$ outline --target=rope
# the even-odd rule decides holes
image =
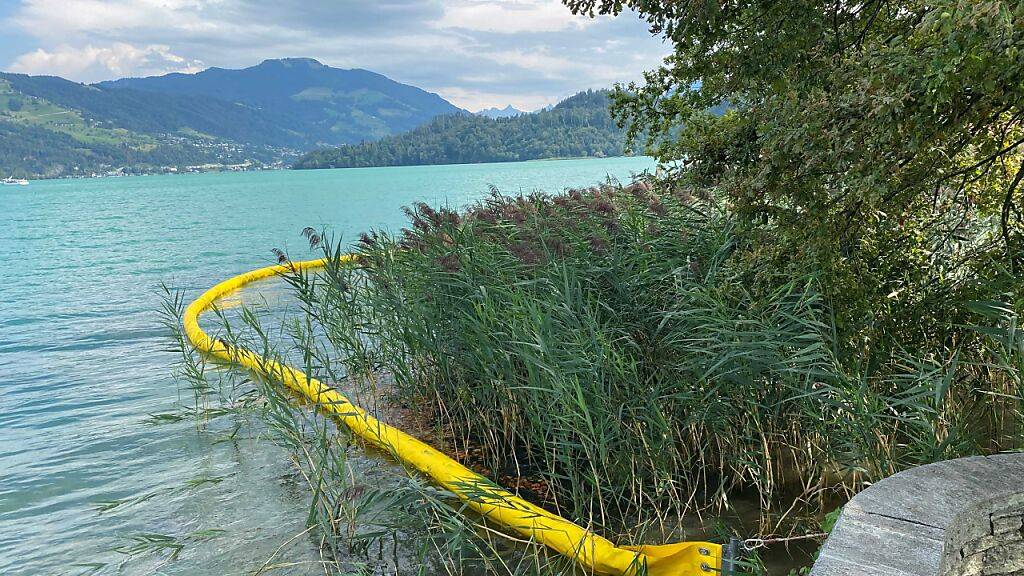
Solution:
[[[743,541],[742,546],[745,551],[750,552],[773,544],[814,539],[819,539],[827,537],[829,533],[821,532],[815,532],[802,535],[785,537],[773,536],[769,536],[749,538]]]

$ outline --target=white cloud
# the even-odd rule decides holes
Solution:
[[[470,109],[511,104],[521,108],[534,108],[588,87],[601,87],[638,78],[642,70],[657,65],[667,50],[634,14],[592,19],[577,16],[556,0],[281,0],[7,0],[18,2],[0,28],[17,32],[19,38],[1,52],[14,62],[0,62],[0,67],[35,74],[54,74],[89,82],[120,77],[193,70],[204,64],[229,68],[252,66],[267,58],[312,57],[332,66],[366,68],[439,94]]]
[[[442,28],[458,28],[476,31],[509,34],[523,32],[557,32],[572,28],[576,29],[583,28],[594,21],[588,17],[574,15],[559,0],[513,0],[498,2],[483,0],[463,0],[456,2],[446,2],[444,16],[435,24]]]
[[[203,69],[202,62],[185,58],[172,53],[168,46],[155,44],[139,47],[126,43],[115,43],[108,46],[99,47],[91,45],[79,47],[60,45],[51,50],[40,49],[20,55],[9,68],[14,72],[56,75],[76,80],[87,81],[116,77],[174,72],[195,72]]]
[[[12,19],[13,23],[29,33],[41,38],[67,42],[73,39],[107,33],[114,34],[145,28],[164,26],[171,29],[203,28],[204,24],[198,13],[205,3],[192,0],[24,0]]]
[[[445,98],[457,106],[470,111],[476,111],[497,106],[499,102],[502,107],[509,104],[520,110],[527,111],[532,111],[557,102],[562,98],[543,93],[515,92],[488,92],[477,90],[470,90],[457,86],[448,86],[437,89]]]
[[[565,57],[551,55],[546,50],[538,49],[532,51],[514,50],[489,52],[485,54],[486,57],[503,66],[515,66],[541,74],[548,78],[562,78],[566,75],[579,70],[581,66],[580,62],[575,62]]]

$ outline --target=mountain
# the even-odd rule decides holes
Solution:
[[[586,91],[568,98],[549,110],[498,119],[463,113],[437,117],[429,123],[406,133],[371,142],[315,151],[304,156],[293,166],[300,169],[518,161],[543,158],[623,155],[625,147],[625,135],[608,113],[608,91]]]
[[[77,83],[57,77],[0,73],[0,80],[6,83],[8,97],[17,99],[20,93],[22,103],[32,102],[44,107],[36,112],[55,114],[64,112],[91,119],[98,125],[151,135],[178,133],[187,129],[218,138],[259,145],[286,146],[301,146],[305,139],[302,134],[274,122],[255,109],[213,97],[201,96],[184,97],[179,95],[142,92],[134,90],[114,90]]]
[[[302,135],[306,144],[332,145],[356,143],[410,130],[439,115],[460,112],[459,108],[437,95],[413,86],[399,83],[375,72],[359,69],[344,70],[330,67],[308,57],[264,61],[259,65],[239,70],[211,68],[195,74],[177,73],[154,77],[121,79],[97,84],[100,89],[138,91],[217,99],[253,109],[278,126],[287,127]]]
[[[476,115],[487,117],[493,119],[511,117],[526,113],[525,112],[517,109],[508,104],[505,108],[492,107],[475,112]]]
[[[271,165],[292,160],[309,148],[369,141],[415,128],[437,116],[462,111],[439,96],[369,71],[335,69],[310,59],[270,60],[243,70],[212,68],[196,74],[171,74],[157,77],[125,79],[86,85],[55,77],[0,73],[0,176],[51,177],[113,172],[128,173],[192,169],[206,165]]]
[[[31,178],[85,175],[96,173],[140,173],[182,169],[209,164],[238,165],[268,164],[297,156],[295,152],[266,144],[276,136],[289,141],[294,136],[266,122],[253,112],[223,101],[180,98],[130,92],[112,95],[96,88],[53,77],[34,77],[0,73],[0,177],[12,176]],[[237,143],[230,137],[265,135],[248,144]]]

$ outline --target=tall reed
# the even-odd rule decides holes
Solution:
[[[408,209],[410,227],[396,235],[370,231],[357,242],[358,266],[341,262],[348,246],[310,228],[303,234],[329,263],[323,271],[286,276],[302,309],[286,330],[286,349],[261,326],[259,315],[244,309],[231,322],[221,313],[221,337],[272,358],[284,357],[320,379],[344,388],[357,404],[421,435],[525,496],[625,543],[798,530],[819,518],[861,487],[909,466],[962,455],[1020,449],[1024,396],[1024,341],[1018,321],[1022,305],[1020,285],[1002,275],[975,286],[941,327],[912,333],[889,328],[854,352],[835,317],[843,312],[813,266],[766,267],[726,204],[713,192],[642,180],[625,187],[612,183],[558,195],[503,196],[499,192],[461,212],[419,204]],[[484,522],[461,515],[447,495],[405,475],[369,484],[348,466],[351,440],[344,431],[296,406],[271,382],[255,382],[260,411],[277,441],[290,449],[310,495],[308,524],[334,569],[349,570],[352,558],[408,541],[418,542],[434,570],[551,573],[568,567],[539,548],[519,548]],[[196,412],[209,392],[203,367],[185,362],[184,372],[196,395]],[[756,523],[718,522],[751,498],[757,503]]]
[[[900,349],[883,365],[866,366],[843,348],[834,321],[835,303],[827,303],[816,271],[767,270],[750,266],[750,253],[727,206],[712,193],[643,182],[623,187],[611,184],[555,195],[503,196],[498,193],[462,212],[419,204],[407,210],[411,226],[397,235],[370,233],[359,240],[360,267],[332,266],[321,279],[293,278],[308,313],[330,344],[333,356],[357,373],[392,373],[396,400],[427,409],[456,454],[482,449],[485,468],[496,477],[538,476],[549,488],[547,506],[628,538],[654,524],[660,534],[684,529],[684,518],[709,506],[725,507],[740,494],[755,494],[762,504],[762,529],[770,529],[794,502],[826,512],[844,494],[908,466],[963,455],[1021,447],[1021,341],[1016,326],[1020,302],[993,289],[991,301],[975,303],[972,325],[949,325],[950,339],[932,341],[934,348]],[[315,235],[327,257],[336,257],[341,245]]]
[[[281,543],[277,551],[253,567],[252,574],[291,573],[300,566],[282,554],[289,547],[310,546],[318,553],[317,570],[330,575],[413,574],[554,574],[573,569],[571,561],[507,536],[467,510],[456,497],[377,453],[352,459],[353,451],[363,451],[346,427],[320,413],[274,379],[238,371],[193,352],[187,344],[180,329],[184,302],[181,294],[167,290],[163,315],[175,349],[182,355],[176,372],[192,398],[177,412],[150,415],[152,424],[163,424],[193,418],[204,433],[216,419],[233,420],[231,438],[239,436],[241,429],[257,441],[270,441],[287,450],[295,471],[294,483],[305,492],[307,504],[306,529]],[[379,373],[349,372],[318,339],[322,336],[309,314],[267,326],[267,302],[213,309],[213,336],[233,347],[254,350],[267,360],[289,363],[339,386],[361,406],[378,413],[386,408],[379,404]],[[175,561],[189,542],[223,532],[218,530],[188,535],[181,539],[159,534],[134,536],[120,551],[128,556],[169,550],[165,561]],[[147,494],[133,499],[96,503],[102,512],[138,503],[158,494]],[[312,278],[289,279],[298,285]],[[201,478],[195,484],[221,480]],[[306,302],[300,289],[299,302]]]

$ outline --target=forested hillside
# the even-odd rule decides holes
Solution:
[[[608,113],[608,91],[586,91],[566,99],[550,110],[507,118],[493,119],[478,115],[462,114],[442,116],[410,132],[377,141],[312,152],[300,159],[294,167],[301,169],[516,161],[545,158],[622,155],[625,148],[625,135]]]
[[[439,96],[366,70],[340,70],[309,59],[269,60],[244,70],[211,69],[195,74],[176,74],[87,85],[55,77],[0,73],[0,178],[10,176],[33,178],[202,169],[219,166],[289,165],[301,152],[322,146],[368,141],[411,129],[441,115],[461,110]]]
[[[268,121],[259,111],[216,98],[201,96],[186,97],[129,90],[109,90],[74,82],[57,77],[0,73],[0,77],[17,93],[41,99],[67,110],[73,110],[105,124],[144,134],[163,134],[174,133],[186,127],[204,134],[242,142],[280,146],[299,146],[303,141],[301,135]]]
[[[102,141],[94,141],[87,145],[69,134],[37,126],[20,124],[0,120],[0,174],[18,177],[47,177],[78,174],[83,175],[106,170],[112,167],[123,167],[123,174],[157,172],[161,167],[199,165],[213,160],[209,150],[192,145],[180,143],[163,143],[144,145],[137,147]],[[219,159],[226,164],[242,163],[248,160],[250,155],[242,151],[222,150]]]

